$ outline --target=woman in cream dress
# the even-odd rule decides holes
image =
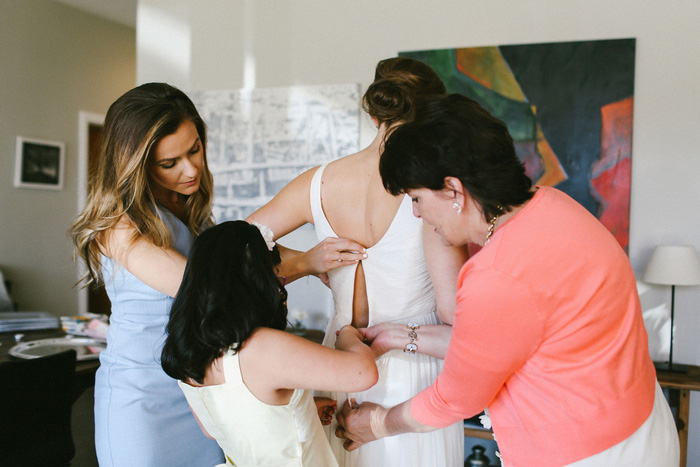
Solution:
[[[176,378],[204,432],[218,442],[226,456],[226,465],[331,467],[337,464],[323,432],[320,419],[329,420],[335,408],[334,402],[328,399],[318,402],[318,413],[310,389],[351,391],[365,389],[376,383],[377,373],[373,353],[356,329],[347,325],[340,330],[335,349],[330,349],[284,331],[287,323],[286,293],[275,274],[274,263],[280,259],[275,248],[270,252],[258,228],[243,221],[221,223],[202,233],[195,241],[182,284],[172,309],[161,360],[164,369],[171,377]]]

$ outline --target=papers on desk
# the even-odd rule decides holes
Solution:
[[[9,350],[9,354],[17,358],[32,359],[55,354],[70,349],[75,350],[77,355],[77,361],[89,360],[99,358],[99,353],[106,348],[106,342],[102,340],[87,338],[82,338],[70,336],[60,338],[55,338],[43,339],[20,343],[16,345]]]
[[[25,312],[0,312],[0,332],[38,330],[60,328],[60,323],[59,318],[45,311],[29,311]]]
[[[109,325],[105,316],[92,315],[98,318],[86,316],[64,316],[60,317],[61,324],[63,331],[70,335],[79,336],[84,336],[99,339],[106,339]]]

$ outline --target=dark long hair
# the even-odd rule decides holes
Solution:
[[[167,336],[161,356],[161,363],[165,372],[173,378],[185,381],[189,379],[202,383],[205,372],[212,362],[230,348],[237,351],[256,328],[265,327],[283,330],[287,324],[286,291],[275,274],[274,268],[280,263],[280,257],[276,247],[270,252],[258,228],[244,221],[229,221],[215,226],[205,231],[195,240],[182,282],[173,305],[167,327]]]
[[[512,139],[505,123],[493,116],[473,99],[457,94],[436,97],[423,101],[417,110],[416,118],[392,132],[386,142],[380,161],[379,170],[385,188],[395,196],[410,189],[426,188],[435,191],[445,189],[445,177],[457,177],[470,195],[481,207],[486,220],[523,203],[531,198],[532,180],[526,175],[524,166],[517,157]]]

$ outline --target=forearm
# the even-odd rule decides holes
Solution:
[[[411,401],[410,399],[402,403],[378,414],[372,419],[372,429],[379,438],[410,432],[422,433],[437,430],[437,428],[421,424],[412,416],[410,407]]]
[[[371,342],[376,354],[380,355],[390,350],[404,350],[408,352],[415,347],[415,352],[431,356],[437,358],[444,359],[449,345],[453,326],[447,325],[422,325],[412,330],[408,325],[383,323],[363,330],[365,337]]]
[[[433,285],[437,301],[438,313],[442,322],[449,324],[453,323],[456,301],[456,282],[460,270],[469,257],[467,246],[459,247],[445,246],[437,233],[429,225],[424,224],[423,244],[426,263]]]
[[[444,359],[450,342],[452,330],[452,326],[443,324],[441,325],[422,325],[414,331],[417,337],[414,342],[417,347],[416,352],[431,356],[440,359]],[[406,345],[410,340],[407,329],[406,336],[402,339],[404,343],[403,347],[398,347],[405,349]],[[399,346],[402,344],[399,341]]]
[[[305,252],[294,250],[283,246],[278,243],[277,246],[279,250],[281,258],[281,262],[277,269],[277,275],[285,278],[285,283],[288,284],[302,277],[308,276],[308,275],[313,273],[309,270],[309,266],[305,259]]]

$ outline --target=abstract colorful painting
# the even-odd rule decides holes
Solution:
[[[534,184],[554,186],[570,195],[590,211],[608,228],[627,252],[629,237],[630,189],[635,57],[636,39],[587,41],[479,47],[403,52],[398,55],[420,60],[432,66],[443,79],[449,92],[463,94],[474,99],[507,124],[516,146],[516,150]]]

